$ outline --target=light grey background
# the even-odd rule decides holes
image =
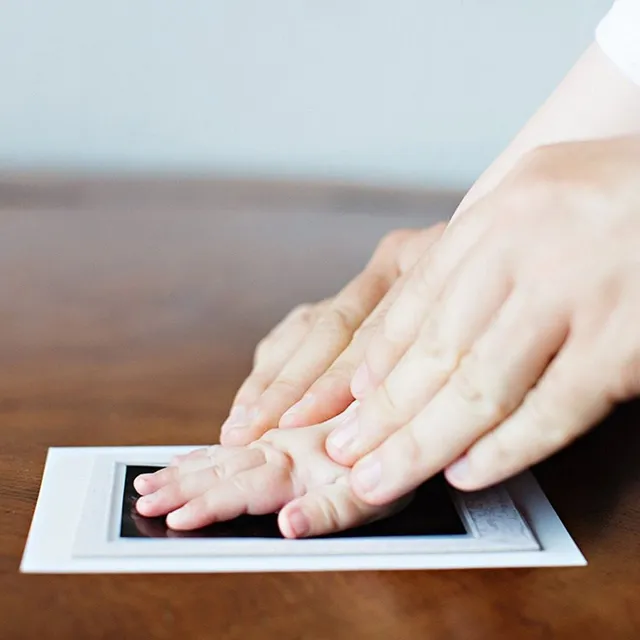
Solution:
[[[6,169],[43,168],[122,171],[190,171],[314,177],[463,188],[477,176],[544,99],[592,39],[596,24],[611,5],[611,0],[96,0],[0,0],[0,167]]]

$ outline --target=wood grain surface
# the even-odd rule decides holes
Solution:
[[[425,572],[317,573],[236,575],[103,575],[39,576],[18,574],[19,564],[37,496],[47,446],[214,443],[233,394],[248,371],[256,342],[294,305],[331,295],[361,268],[380,237],[393,228],[424,226],[449,216],[460,196],[341,185],[292,184],[242,181],[79,178],[22,175],[0,178],[0,560],[0,638],[96,638],[352,639],[640,638],[640,412],[637,403],[626,405],[585,438],[535,469],[539,481],[590,563],[587,568]]]

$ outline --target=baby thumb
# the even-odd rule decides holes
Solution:
[[[391,514],[394,510],[395,505],[379,506],[366,504],[353,494],[345,477],[338,482],[313,489],[305,495],[288,503],[280,512],[278,518],[278,524],[282,535],[288,538],[299,538],[325,535],[338,532],[364,524]]]

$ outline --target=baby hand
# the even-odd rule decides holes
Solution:
[[[150,517],[166,515],[167,527],[176,530],[192,530],[220,521],[230,520],[244,514],[261,515],[279,511],[278,524],[283,537],[294,538],[328,534],[364,524],[389,515],[398,505],[372,506],[364,503],[351,491],[348,479],[349,468],[334,462],[325,452],[325,439],[342,415],[335,419],[322,424],[290,430],[274,429],[264,434],[260,439],[245,446],[213,446],[197,450],[174,460],[170,466],[151,474],[137,476],[134,485],[141,497],[135,506],[139,514]]]

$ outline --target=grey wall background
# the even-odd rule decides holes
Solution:
[[[592,39],[595,26],[611,4],[611,0],[113,0],[0,0],[0,167],[6,169],[50,168],[95,171],[186,171],[317,177],[459,188],[470,184],[544,99]]]

